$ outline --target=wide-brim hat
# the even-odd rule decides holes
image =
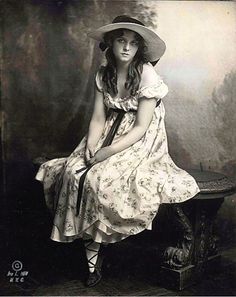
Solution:
[[[89,37],[99,41],[103,43],[103,38],[105,33],[118,29],[124,29],[131,30],[137,33],[144,39],[146,47],[145,54],[147,60],[151,62],[158,61],[162,56],[166,50],[166,46],[164,41],[158,36],[156,32],[151,29],[147,28],[143,23],[138,20],[125,15],[123,15],[115,18],[111,24],[105,25],[88,34]]]

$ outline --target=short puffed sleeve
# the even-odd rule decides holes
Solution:
[[[158,80],[155,84],[151,85],[144,86],[139,89],[138,92],[138,98],[152,98],[161,99],[166,96],[168,92],[168,88],[166,84],[162,81],[164,80]]]
[[[143,78],[141,86],[137,93],[138,93],[138,98],[156,98],[157,100],[161,99],[165,96],[166,96],[168,92],[168,88],[166,84],[164,83],[162,79],[155,71],[152,65],[146,64],[145,65],[143,73]]]
[[[95,76],[95,83],[96,87],[99,92],[103,92],[103,83],[102,79],[104,68],[102,65],[98,70]]]

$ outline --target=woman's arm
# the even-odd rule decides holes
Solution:
[[[140,140],[147,130],[149,126],[152,119],[153,115],[156,105],[156,98],[148,99],[142,98],[144,99],[140,99],[135,122],[133,127],[121,140],[116,142],[116,143],[110,145],[110,148],[113,154],[114,154],[118,153],[134,144],[135,143]]]
[[[98,151],[96,153],[88,162],[91,165],[100,162],[113,155],[129,147],[138,141],[145,133],[152,119],[153,115],[156,105],[156,98],[147,99],[143,98],[144,99],[140,99],[136,119],[133,127],[125,136],[121,137],[121,139],[114,143],[109,146],[102,148]]]
[[[103,96],[102,92],[99,92],[96,87],[95,90],[95,100],[93,112],[90,122],[89,127],[87,141],[85,156],[85,160],[88,161],[94,155],[95,147],[102,134],[104,127],[106,117],[105,112],[105,107],[103,101]]]

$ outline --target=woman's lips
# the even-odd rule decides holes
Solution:
[[[129,56],[129,54],[127,53],[121,53],[122,56]]]

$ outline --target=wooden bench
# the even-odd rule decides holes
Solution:
[[[181,290],[198,281],[203,277],[206,270],[211,264],[215,264],[219,259],[220,255],[217,244],[217,235],[214,229],[214,221],[217,213],[225,198],[230,195],[236,192],[236,184],[223,174],[210,171],[190,170],[185,169],[196,179],[201,191],[194,198],[182,203],[172,204],[163,204],[160,209],[165,207],[165,220],[168,220],[168,230],[164,230],[168,238],[162,242],[156,241],[152,247],[158,251],[158,261],[161,261],[160,269],[158,277],[158,282],[165,287]],[[43,156],[38,158],[33,161],[34,166],[37,168],[44,162],[55,157],[48,158]],[[56,157],[68,156],[66,154],[60,155],[58,153]],[[155,217],[153,226],[155,225]]]

